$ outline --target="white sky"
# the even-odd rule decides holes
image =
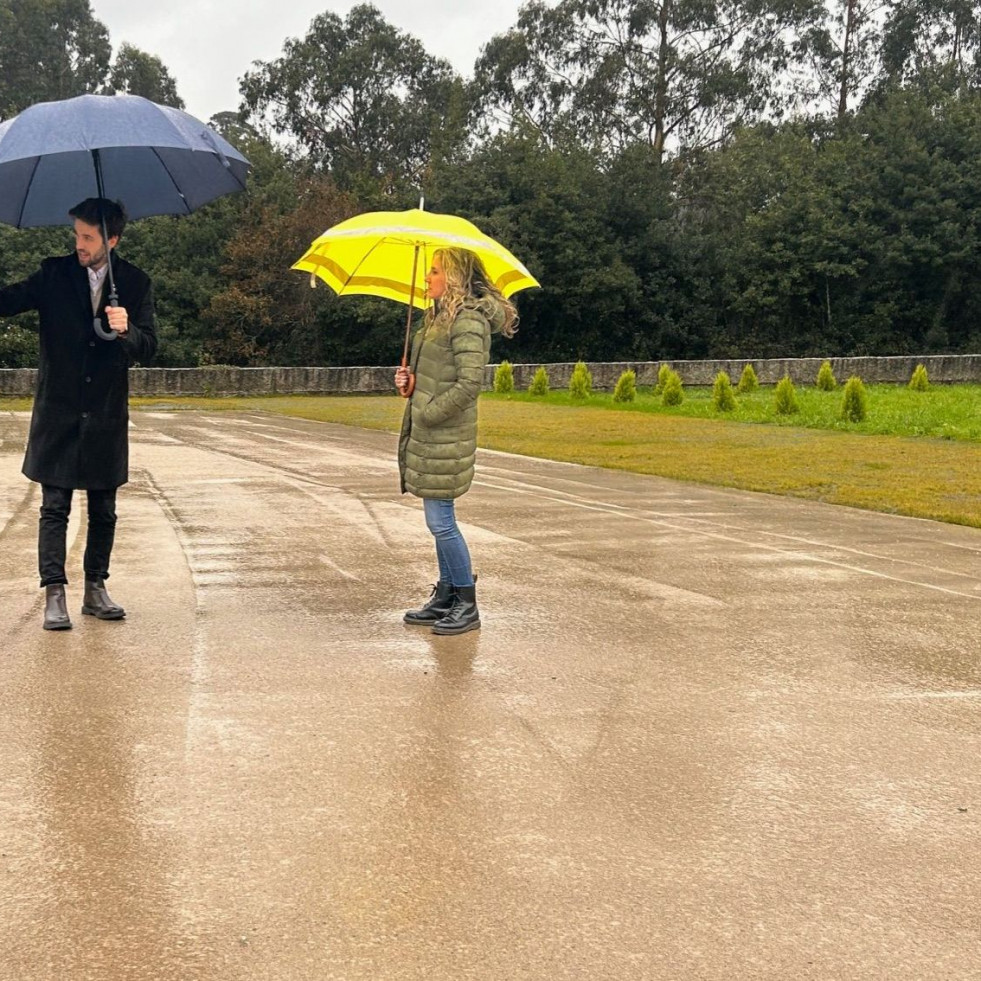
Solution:
[[[330,0],[224,0],[172,0],[151,4],[136,0],[90,0],[95,17],[107,27],[115,53],[124,41],[160,58],[176,81],[187,111],[205,122],[217,112],[237,109],[239,103],[238,82],[256,60],[270,61],[280,56],[286,38],[305,36],[315,15],[331,10],[343,19],[355,3]],[[515,25],[522,0],[498,0],[480,4],[465,0],[374,0],[374,5],[391,25],[418,38],[430,54],[448,60],[461,75],[469,76],[482,45]]]

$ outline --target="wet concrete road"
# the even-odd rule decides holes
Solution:
[[[111,592],[130,612],[122,624],[79,616],[82,542],[75,514],[70,529],[72,632],[44,633],[34,571],[38,489],[19,475],[27,416],[0,415],[0,978],[4,981],[402,981],[558,981],[562,979],[952,979],[981,978],[981,531],[484,452],[475,488],[458,506],[479,572],[483,631],[449,639],[401,624],[401,611],[425,597],[434,562],[418,501],[398,495],[393,436],[261,415],[138,412],[133,416],[131,484],[121,492]]]

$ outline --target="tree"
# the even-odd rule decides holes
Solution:
[[[892,81],[909,81],[946,72],[956,78],[971,79],[976,86],[981,79],[981,2],[977,0],[891,0],[885,25],[882,45],[884,70]]]
[[[510,249],[544,286],[516,295],[522,323],[514,339],[493,341],[510,361],[536,361],[602,360],[617,350],[627,350],[637,328],[630,313],[639,304],[640,283],[628,267],[606,219],[607,192],[604,176],[591,156],[580,148],[561,150],[546,146],[535,133],[501,133],[471,155],[467,161],[438,169],[424,189],[434,211],[461,214]]]
[[[562,0],[554,6],[534,0],[522,8],[516,28],[490,41],[476,66],[476,80],[485,111],[503,113],[509,121],[528,120],[552,143],[566,132],[609,155],[639,140],[651,145],[659,161],[671,147],[687,152],[718,143],[734,128],[781,104],[781,96],[774,82],[788,55],[785,33],[811,16],[811,0]]]
[[[98,91],[107,76],[111,52],[108,33],[104,25],[94,17],[88,0],[0,0],[0,119],[11,117],[35,102],[57,100]]]
[[[176,82],[160,59],[124,42],[118,51],[110,73],[107,88],[109,94],[120,92],[141,96],[154,102],[180,109],[184,109],[184,102],[178,95]]]
[[[447,62],[429,56],[418,40],[390,26],[374,6],[363,4],[353,7],[344,21],[330,11],[315,17],[305,38],[287,40],[282,58],[259,64],[242,79],[243,114],[258,125],[269,124],[275,132],[289,136],[316,166],[330,171],[341,186],[366,190],[380,182],[392,190],[407,182],[417,186],[429,161],[434,142],[447,140],[447,131],[456,128],[456,139],[463,139],[462,84]]]
[[[256,167],[249,194],[243,197],[236,227],[220,255],[220,281],[200,313],[203,332],[202,347],[205,360],[236,365],[353,363],[334,357],[324,335],[338,337],[354,318],[355,311],[350,307],[339,308],[330,289],[311,290],[309,278],[289,269],[323,230],[359,211],[354,199],[340,191],[327,175],[299,173],[282,151],[271,145],[251,145],[248,155]],[[367,333],[360,324],[351,332],[355,337]]]
[[[818,9],[816,18],[801,34],[796,44],[799,60],[796,71],[800,99],[808,103],[813,103],[839,120],[843,119],[873,82],[879,70],[882,13],[886,0],[827,0],[827,5]]]

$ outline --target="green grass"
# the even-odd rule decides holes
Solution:
[[[585,405],[598,409],[609,409],[619,412],[643,412],[688,418],[725,419],[730,422],[769,424],[795,428],[822,429],[858,433],[981,441],[981,385],[932,386],[927,392],[914,392],[903,386],[882,384],[865,386],[869,399],[869,416],[863,423],[849,423],[840,419],[844,385],[828,393],[806,385],[795,387],[801,412],[791,415],[779,415],[775,408],[773,387],[769,386],[745,395],[736,394],[736,409],[722,414],[713,404],[711,387],[685,388],[685,401],[679,406],[666,408],[650,389],[638,390],[636,400],[630,403],[615,403],[609,393],[594,393]],[[504,396],[489,393],[484,397],[557,405],[583,405],[582,400],[572,400],[567,392],[559,390],[542,397],[534,397],[522,392]]]
[[[869,417],[859,424],[840,421],[842,391],[822,392],[809,386],[796,389],[802,411],[791,417],[776,415],[771,387],[738,398],[735,411],[721,414],[713,407],[711,389],[688,389],[682,406],[667,409],[646,389],[631,403],[614,403],[610,394],[596,393],[586,400],[573,400],[562,390],[537,399],[522,393],[482,395],[480,411],[480,445],[486,448],[707,484],[756,491],[981,527],[981,386],[933,386],[926,392],[911,392],[903,386],[869,385]],[[405,404],[398,396],[271,396],[252,398],[174,399],[134,398],[134,408],[266,411],[315,420],[397,432]],[[0,409],[30,408],[29,400],[1,400]]]

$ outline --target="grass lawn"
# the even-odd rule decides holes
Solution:
[[[735,412],[723,414],[714,409],[710,389],[688,389],[682,406],[667,409],[647,390],[631,403],[615,404],[610,394],[596,393],[585,403],[574,403],[565,390],[534,399],[523,393],[482,395],[480,409],[480,445],[487,448],[601,467],[614,468],[713,485],[759,491],[981,527],[981,386],[933,386],[926,392],[912,392],[903,386],[868,386],[869,416],[862,424],[840,421],[842,392],[798,387],[800,413],[780,417],[774,410],[772,387],[739,398]],[[275,396],[252,398],[190,399],[134,398],[133,407],[257,410],[397,432],[405,403],[397,396]],[[27,408],[30,400],[4,400],[0,408]]]

